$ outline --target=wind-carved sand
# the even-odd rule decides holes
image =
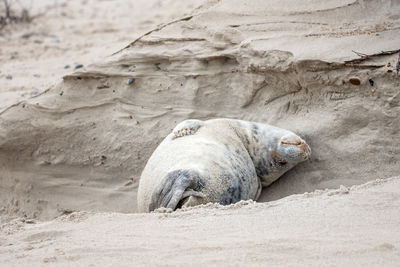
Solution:
[[[192,9],[155,27],[132,28],[132,43],[127,46],[115,43],[107,48],[113,55],[91,51],[103,51],[103,41],[118,38],[118,32],[124,32],[123,43],[130,34],[130,20],[122,22],[115,27],[94,23],[80,24],[79,9],[87,5],[93,14],[111,14],[104,6],[118,7],[117,3],[105,1],[70,2],[79,7],[65,26],[72,22],[75,28],[68,30],[68,39],[76,34],[83,37],[77,46],[55,46],[50,37],[41,45],[33,39],[20,49],[20,64],[11,59],[13,50],[26,42],[16,38],[13,43],[1,47],[2,63],[1,83],[18,91],[19,82],[32,80],[36,66],[46,69],[42,77],[47,81],[49,73],[59,73],[52,60],[45,64],[51,55],[63,55],[62,67],[72,48],[79,52],[76,56],[85,56],[85,66],[34,97],[0,107],[0,211],[1,215],[0,260],[6,264],[41,265],[46,262],[105,265],[105,256],[110,262],[183,265],[188,262],[203,264],[238,264],[305,265],[395,265],[399,260],[398,177],[400,166],[400,148],[394,144],[400,134],[400,81],[396,69],[398,53],[381,53],[400,49],[400,5],[395,1],[358,1],[354,0],[302,1],[221,0],[200,2]],[[259,201],[278,200],[271,203],[244,203],[223,207],[214,204],[172,213],[126,215],[112,212],[137,212],[137,190],[140,174],[153,151],[180,121],[190,118],[205,120],[216,117],[231,118],[270,124],[294,132],[305,139],[314,151],[310,160],[296,166],[262,192]],[[63,31],[61,9],[48,24],[43,16],[43,25],[57,26],[55,32]],[[163,10],[180,10],[167,3]],[[57,220],[42,223],[38,221],[61,216]],[[5,77],[13,71],[17,72],[11,81]],[[12,217],[24,218],[3,224]],[[93,58],[99,62],[88,67]],[[355,190],[350,186],[364,184]],[[158,21],[155,14],[150,20]]]
[[[228,1],[208,2],[184,16],[162,25],[142,35],[125,48],[95,64],[68,76],[41,95],[5,109],[0,115],[0,158],[5,179],[1,179],[0,196],[6,213],[41,218],[50,218],[69,211],[86,209],[90,210],[130,212],[137,212],[136,194],[140,175],[152,152],[177,123],[189,118],[204,119],[223,117],[266,123],[295,132],[309,141],[314,153],[310,160],[288,172],[261,194],[260,201],[278,199],[291,194],[363,183],[378,177],[389,177],[399,174],[400,148],[393,146],[393,141],[398,139],[400,130],[398,89],[400,81],[395,69],[398,55],[376,56],[356,63],[344,63],[360,57],[353,51],[371,54],[399,49],[399,4],[347,1],[327,1],[306,5],[300,3],[287,5],[253,0],[233,3]],[[346,37],[340,34],[357,28],[364,29],[376,28],[375,32],[353,30]],[[309,36],[312,33],[329,33],[338,35]]]

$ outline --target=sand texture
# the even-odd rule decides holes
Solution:
[[[97,63],[64,77],[63,81],[37,96],[4,109],[0,115],[0,159],[3,177],[0,195],[6,210],[41,218],[49,218],[68,210],[83,210],[134,212],[136,208],[136,191],[141,171],[153,150],[178,122],[188,118],[206,119],[224,117],[269,123],[298,133],[308,142],[314,152],[311,160],[295,168],[263,193],[261,200],[271,200],[295,193],[362,183],[374,179],[395,176],[399,171],[400,148],[392,143],[400,137],[400,80],[395,71],[388,73],[385,65],[390,62],[395,67],[397,54],[379,57],[356,64],[346,64],[342,61],[358,57],[352,50],[368,53],[398,49],[400,30],[399,5],[392,1],[377,2],[373,1],[310,1],[306,4],[279,6],[272,1],[210,1],[183,17],[162,25],[148,32],[114,55],[102,59]],[[348,81],[354,77],[360,80],[361,85],[353,85]]]
[[[158,265],[167,266],[311,266],[397,266],[400,259],[400,217],[398,211],[400,203],[400,177],[374,181],[364,185],[292,196],[268,203],[242,202],[227,207],[213,204],[170,213],[135,214],[79,212],[63,216],[49,222],[43,222],[14,220],[0,227],[0,261],[6,265],[39,266],[46,264],[61,266],[81,265],[86,266],[154,266]]]
[[[377,56],[351,63],[345,61],[360,58],[355,52],[371,54],[400,49],[400,1],[391,0],[374,1],[368,0],[293,0],[127,1],[46,1],[34,8],[49,11],[27,26],[13,25],[4,29],[0,37],[0,262],[19,265],[53,263],[68,265],[74,262],[84,265],[141,264],[192,265],[211,264],[259,264],[269,262],[273,265],[364,265],[393,266],[399,263],[400,146],[400,76],[395,72],[399,53]],[[173,213],[133,214],[137,211],[136,197],[139,178],[148,158],[164,137],[181,121],[188,118],[203,119],[223,117],[268,123],[298,133],[311,147],[313,154],[310,160],[300,164],[262,192],[260,203],[247,202],[228,207],[211,205]],[[368,183],[359,187],[345,188]]]

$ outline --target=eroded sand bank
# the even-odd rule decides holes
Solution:
[[[171,1],[151,2],[145,1],[65,1],[29,26],[13,26],[6,35],[0,35],[0,95],[0,262],[10,265],[76,264],[159,264],[182,265],[219,264],[322,265],[395,265],[399,259],[400,235],[398,225],[400,150],[396,143],[400,136],[400,80],[395,68],[399,53],[373,57],[363,61],[345,62],[360,57],[351,50],[367,54],[400,49],[400,4],[395,1],[264,1],[258,0],[236,1]],[[141,171],[152,152],[162,139],[179,121],[189,118],[206,119],[225,117],[270,123],[299,133],[310,145],[313,151],[311,160],[299,165],[263,192],[261,201],[278,200],[266,203],[247,202],[228,207],[212,205],[168,214],[122,214],[136,212],[136,191]],[[53,1],[41,1],[38,11]],[[332,189],[325,192],[303,193],[326,188]],[[365,183],[348,191],[347,187]],[[85,67],[74,70],[79,62]]]
[[[66,211],[79,210],[134,212],[136,208],[136,191],[141,171],[154,149],[179,121],[189,118],[205,119],[224,117],[269,123],[296,132],[309,143],[313,151],[313,158],[295,168],[262,193],[262,201],[277,199],[295,193],[364,183],[370,180],[398,175],[400,158],[400,148],[392,143],[399,138],[400,126],[400,80],[395,68],[398,57],[396,53],[373,57],[363,61],[351,63],[345,61],[360,57],[351,50],[369,54],[399,49],[400,5],[393,1],[311,1],[285,5],[270,1],[247,1],[209,1],[185,14],[143,34],[124,49],[110,56],[97,54],[98,62],[65,76],[63,80],[39,95],[3,109],[0,115],[0,166],[3,178],[0,197],[3,201],[5,213],[38,218],[52,218]]]

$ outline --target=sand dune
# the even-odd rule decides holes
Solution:
[[[52,263],[59,265],[163,264],[168,265],[200,264],[225,265],[259,264],[282,265],[395,265],[399,259],[400,234],[398,228],[400,149],[396,144],[400,136],[400,78],[396,71],[400,38],[400,4],[396,1],[363,1],[359,0],[299,1],[226,0],[200,1],[75,1],[55,2],[47,0],[36,6],[32,12],[49,11],[31,24],[6,27],[0,36],[0,223],[0,262],[19,265]],[[171,213],[131,214],[136,212],[136,194],[140,173],[154,149],[179,121],[190,118],[206,119],[224,117],[269,123],[299,133],[310,145],[313,152],[312,159],[295,167],[262,193],[261,203],[246,202],[227,207],[212,205]],[[352,62],[362,54],[378,54],[383,51],[387,53]]]
[[[359,58],[352,50],[368,54],[398,49],[400,20],[397,16],[400,6],[392,1],[375,2],[339,1],[310,2],[306,5],[289,5],[283,9],[273,1],[253,1],[211,1],[140,36],[124,49],[109,56],[104,54],[98,62],[65,76],[63,80],[37,96],[6,108],[0,115],[0,158],[4,184],[0,190],[6,213],[39,218],[51,218],[66,211],[86,209],[97,211],[135,212],[136,208],[136,191],[141,171],[153,150],[178,122],[188,118],[206,119],[224,117],[269,123],[299,133],[310,145],[314,153],[312,159],[289,172],[263,193],[261,201],[273,200],[295,193],[360,184],[378,178],[387,178],[398,174],[400,149],[392,144],[399,136],[399,79],[394,68],[398,55],[394,53],[351,64],[343,61]]]

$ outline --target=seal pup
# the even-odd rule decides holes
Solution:
[[[138,192],[138,208],[140,212],[149,212],[161,207],[174,209],[213,202],[225,205],[232,204],[242,200],[257,200],[263,186],[267,186],[276,180],[284,173],[299,163],[306,160],[310,157],[311,151],[305,141],[292,132],[266,124],[230,119],[213,119],[208,121],[192,120],[186,120],[178,124],[168,136],[163,140],[150,157],[141,175]]]

